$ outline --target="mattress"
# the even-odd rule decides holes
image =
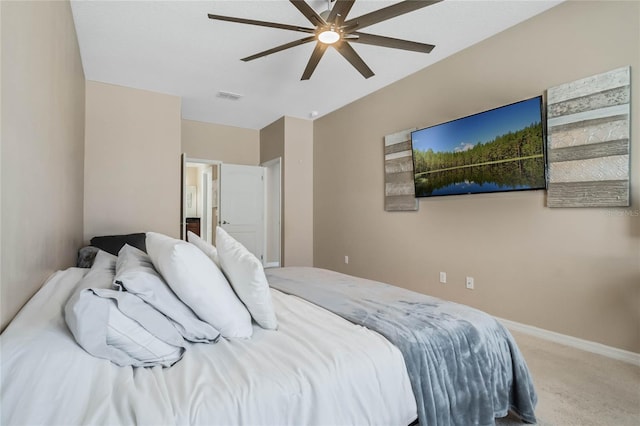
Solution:
[[[32,298],[0,336],[2,375],[0,418],[2,424],[112,424],[305,425],[351,425],[356,424],[407,425],[417,418],[416,405],[403,358],[399,350],[376,332],[349,322],[311,303],[271,289],[279,325],[275,332],[254,326],[252,339],[221,339],[217,344],[190,344],[182,360],[169,368],[154,367],[150,368],[118,367],[106,360],[95,358],[78,346],[63,320],[63,307],[76,288],[87,269],[71,268],[52,275],[39,292]]]

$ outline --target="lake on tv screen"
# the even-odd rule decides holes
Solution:
[[[493,164],[465,167],[430,173],[426,175],[416,177],[415,186],[416,196],[420,197],[431,196],[508,191],[544,188],[545,183],[544,172],[544,159],[540,157]]]

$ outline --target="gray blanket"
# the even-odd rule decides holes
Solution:
[[[352,322],[376,331],[383,335],[403,353],[418,406],[418,417],[421,425],[494,425],[496,417],[505,417],[510,409],[528,423],[536,423],[534,411],[537,398],[527,366],[512,336],[499,322],[489,315],[475,309],[386,284],[354,277],[323,269],[290,267],[266,270],[268,281],[273,288],[300,297],[335,313]]]

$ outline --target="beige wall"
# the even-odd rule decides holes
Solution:
[[[313,266],[313,260],[313,142],[313,121],[289,117],[285,117],[285,157],[283,185],[285,196],[285,210],[286,218],[284,222],[285,252],[285,266]]]
[[[180,99],[174,96],[89,81],[86,85],[85,191],[84,200],[84,236],[87,241],[93,236],[134,232],[156,231],[178,238],[180,229],[180,140],[181,136]]]
[[[181,150],[190,158],[214,160],[232,164],[249,165],[258,165],[260,157],[260,135],[258,130],[248,129],[182,119]]]
[[[280,254],[279,259],[281,267],[286,265],[286,253],[285,226],[287,220],[285,204],[287,198],[284,189],[284,175],[286,162],[285,155],[285,117],[282,117],[264,128],[260,130],[260,163],[262,164],[277,158],[281,159],[280,168],[281,166],[281,184],[280,217],[281,222],[280,231]],[[270,254],[269,250],[274,250],[272,245],[273,241],[269,241],[268,252]],[[270,231],[275,235],[277,231]],[[267,261],[272,261],[269,256]]]
[[[282,117],[264,128],[260,130],[260,163],[264,163],[279,157],[283,158],[284,163],[285,143],[285,117]]]
[[[2,240],[1,275],[1,329],[7,323],[53,271],[75,265],[77,250],[82,245],[83,225],[83,180],[85,93],[84,76],[69,2],[3,2],[1,8],[2,53],[1,60],[2,73],[1,215]]]
[[[282,265],[287,266],[313,266],[313,122],[306,120],[289,117],[283,117],[260,131],[260,141],[261,163],[281,157],[283,186],[282,203],[283,207],[282,216]]]
[[[627,65],[632,65],[632,104],[640,106],[640,2],[567,2],[401,81],[315,121],[314,132],[314,265],[387,282],[477,307],[497,316],[635,352],[640,352],[640,168],[640,126],[637,113],[633,115],[632,136],[631,182],[633,206],[622,209],[546,209],[544,191],[439,197],[420,200],[419,212],[389,213],[383,211],[383,136],[412,127],[425,127],[537,95],[555,85]],[[464,281],[466,275],[475,277],[476,290],[465,290]],[[438,271],[448,272],[448,284],[438,283]],[[348,266],[343,261],[345,254],[351,256]]]

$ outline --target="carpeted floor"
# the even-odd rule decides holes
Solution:
[[[536,414],[539,426],[640,426],[640,367],[544,340],[520,333],[512,332],[523,354],[532,374],[538,395]],[[517,418],[510,416],[497,421],[497,426],[513,426],[522,424]]]

